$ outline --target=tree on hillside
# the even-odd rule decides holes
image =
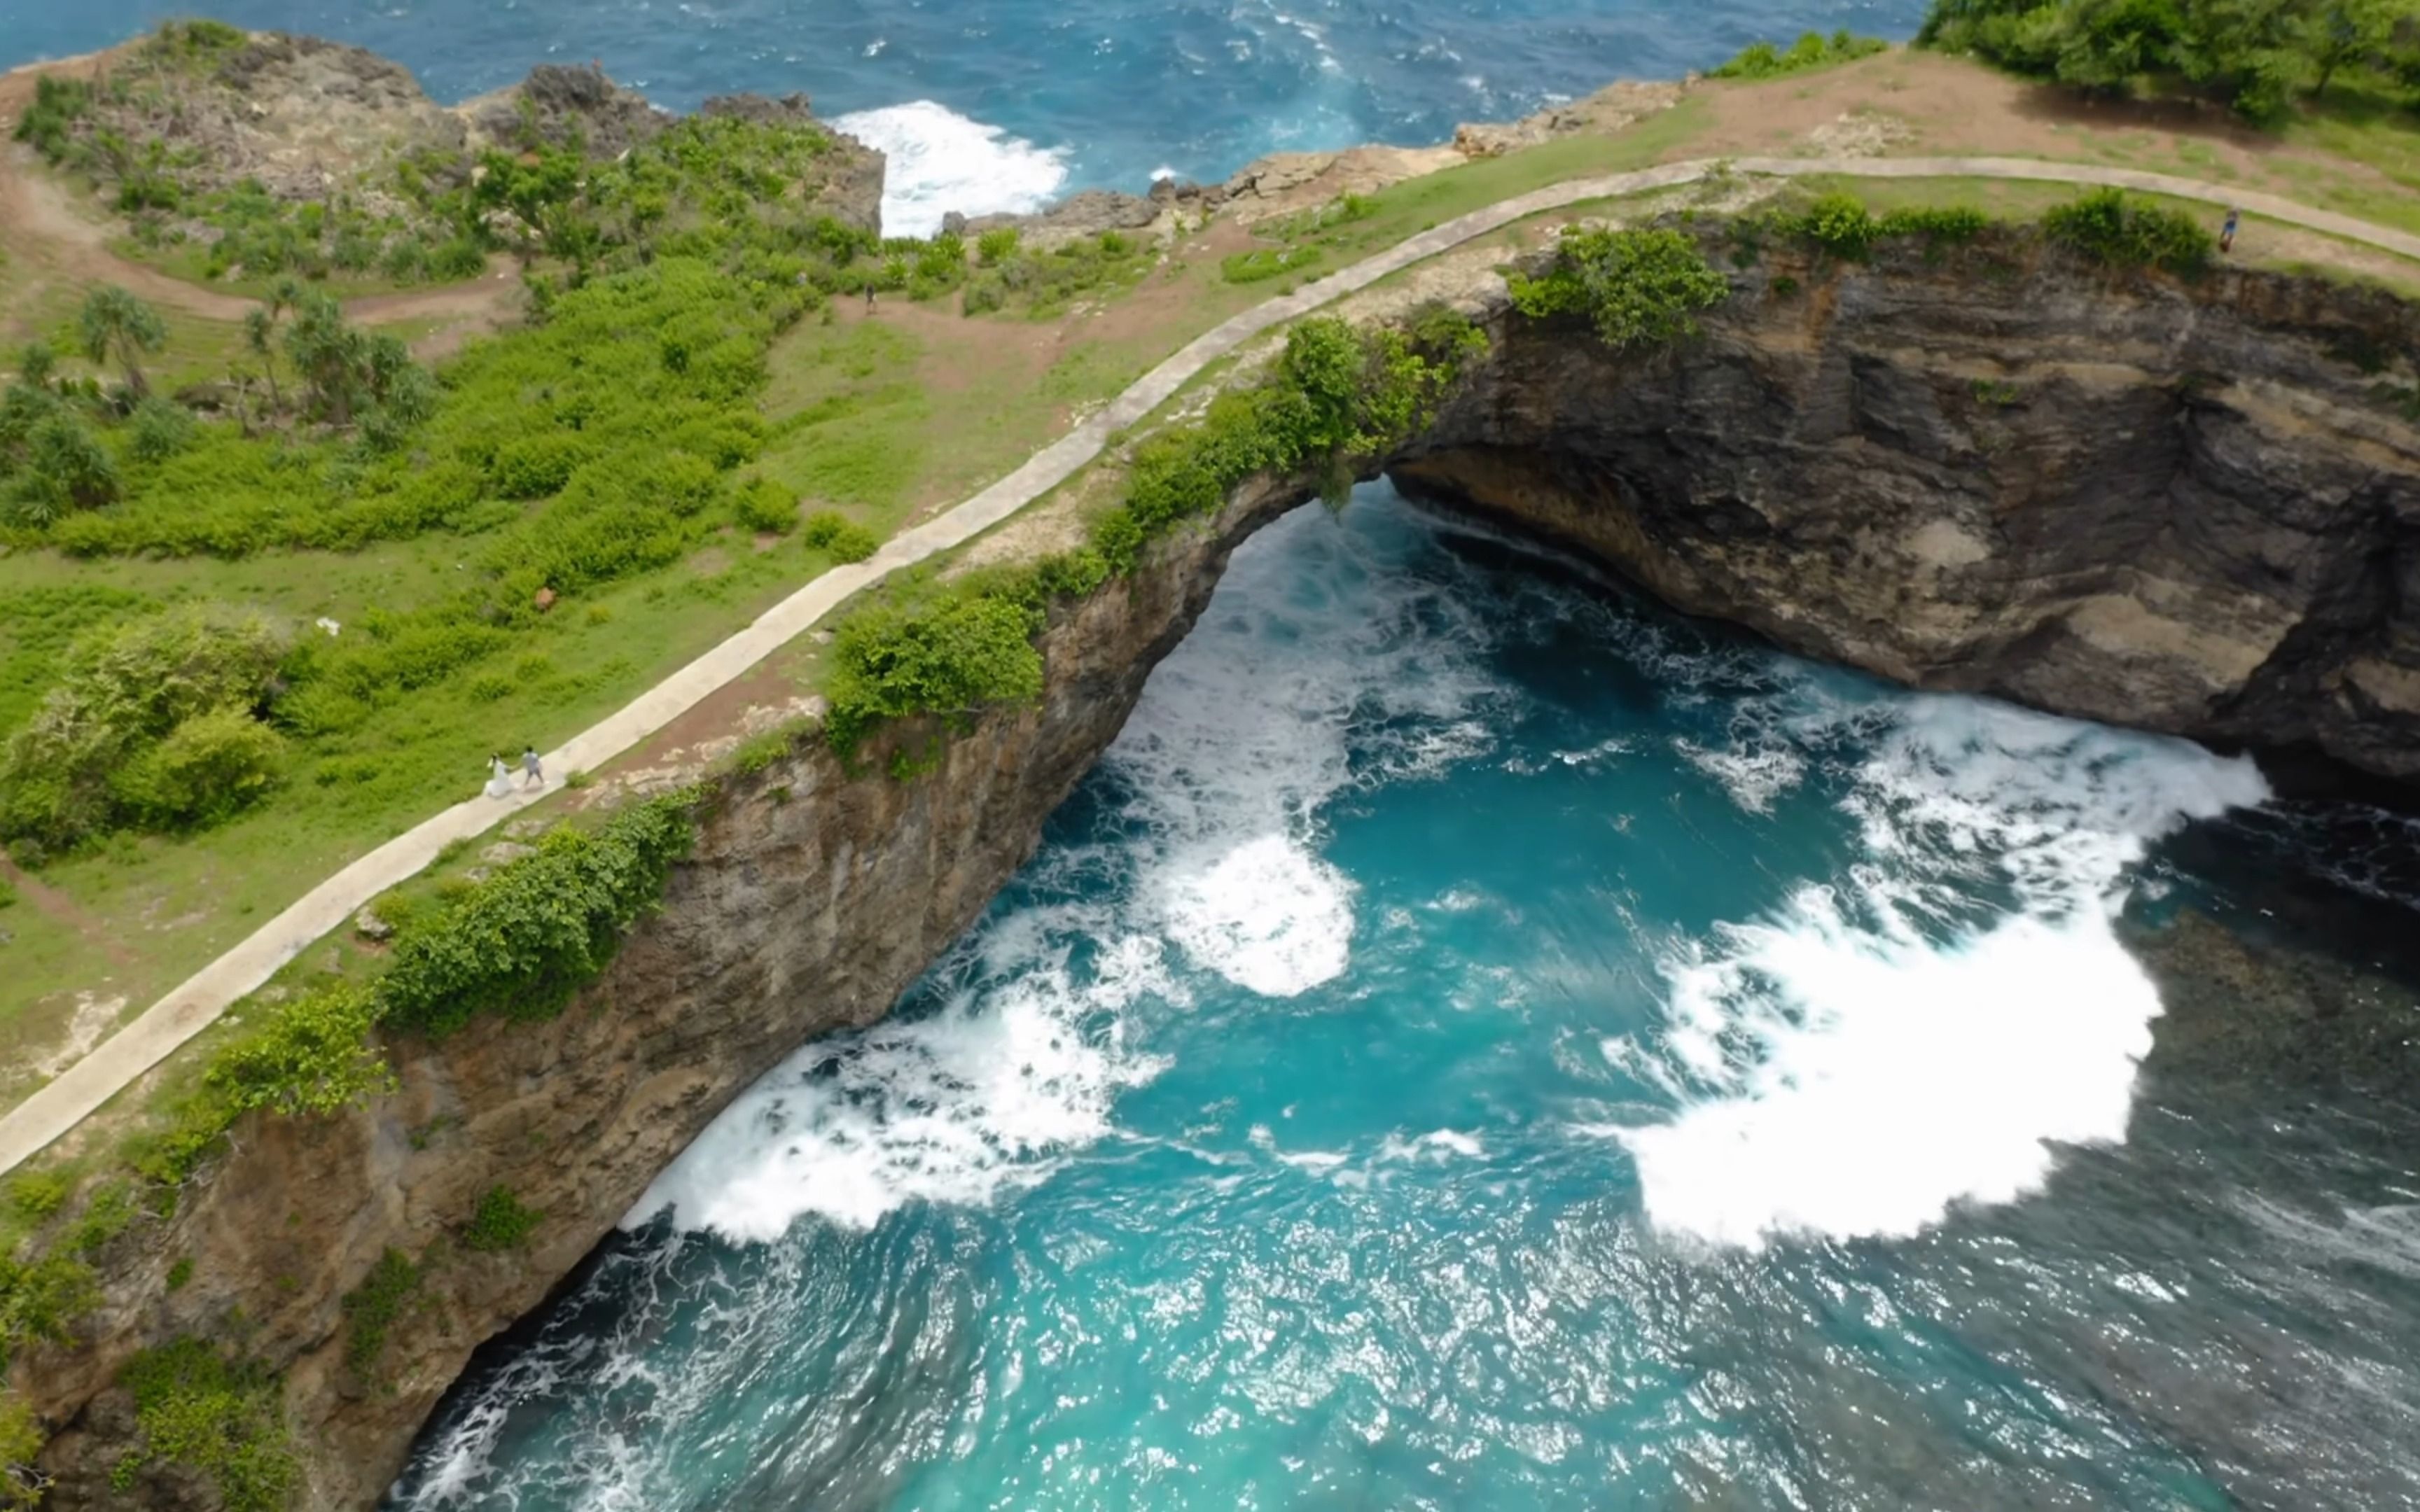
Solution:
[[[303,298],[303,287],[293,279],[281,280],[262,305],[246,314],[243,327],[247,347],[261,360],[264,378],[269,390],[271,413],[283,410],[283,401],[276,374],[275,329],[280,316],[298,308]]]
[[[372,443],[382,447],[398,438],[401,431],[427,419],[435,407],[436,386],[426,371],[411,362],[406,344],[393,335],[369,333],[346,323],[338,301],[322,292],[301,293],[292,321],[286,328],[283,345],[307,396],[306,410],[313,417],[342,427],[362,421]]]
[[[2401,67],[2412,83],[2405,39],[2420,34],[2420,0],[1936,0],[1918,36],[1918,44],[1975,54],[2012,70],[2089,89],[2123,92],[2143,78],[2186,87],[2222,100],[2248,119],[2268,124],[2283,117],[2298,90],[2319,94],[2345,69],[2371,66],[2392,72]]]
[[[2306,21],[2306,46],[2319,71],[2312,93],[2323,96],[2333,77],[2344,66],[2382,53],[2395,39],[2399,23],[2420,18],[2420,8],[2411,0],[2325,0]]]
[[[148,395],[148,384],[138,361],[143,354],[160,351],[166,345],[166,328],[156,311],[123,287],[112,284],[95,288],[87,298],[81,313],[81,334],[86,357],[97,365],[104,365],[114,357],[124,368],[129,390],[138,398]]]

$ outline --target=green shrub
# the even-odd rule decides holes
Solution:
[[[839,563],[852,563],[869,559],[879,548],[880,540],[871,529],[850,520],[837,511],[814,512],[806,518],[800,538],[808,548],[824,551]]]
[[[93,101],[93,86],[85,81],[59,78],[45,74],[36,78],[34,100],[18,120],[13,139],[32,146],[37,152],[54,165],[64,161],[70,151],[76,122],[87,114]]]
[[[321,988],[273,1005],[252,1007],[248,1032],[214,1055],[205,1074],[205,1086],[224,1103],[227,1122],[247,1110],[264,1109],[288,1117],[331,1114],[393,1087],[393,1072],[368,1037],[379,1011],[379,1000],[373,988],[347,983]],[[389,921],[404,928],[400,916]]]
[[[589,457],[592,448],[576,433],[551,432],[508,442],[498,449],[488,471],[491,485],[501,497],[513,500],[535,500],[558,494],[577,468]]]
[[[844,755],[853,755],[862,739],[884,719],[935,714],[960,722],[987,706],[1029,702],[1041,694],[1044,668],[1031,638],[1040,626],[1030,609],[1000,599],[956,592],[911,608],[884,605],[861,610],[843,622],[833,642],[835,664],[826,721],[827,735]]]
[[[2121,191],[2112,188],[2090,191],[2076,200],[2046,211],[2042,223],[2046,235],[2054,241],[2096,261],[2122,270],[2155,269],[2190,279],[2206,271],[2216,252],[2216,239],[2194,218],[2182,212],[2131,201]]]
[[[659,903],[666,874],[695,839],[686,795],[675,795],[620,811],[595,831],[566,825],[548,833],[534,855],[513,861],[396,940],[388,972],[376,984],[379,1019],[392,1026],[433,1036],[451,1033],[483,1011],[526,1020],[551,1016],[609,963],[629,923]]]
[[[501,1184],[490,1187],[482,1196],[462,1237],[466,1248],[484,1253],[498,1253],[519,1248],[542,1221],[544,1214],[522,1204],[509,1188]]]
[[[300,1484],[299,1467],[284,1423],[278,1378],[256,1365],[222,1356],[210,1343],[188,1335],[133,1356],[117,1379],[132,1396],[140,1447],[120,1463],[113,1481],[119,1492],[130,1491],[142,1463],[161,1460],[208,1476],[227,1512],[273,1512],[286,1506]]]
[[[997,267],[1013,256],[1018,248],[1019,233],[1015,226],[1000,226],[984,231],[978,237],[976,244],[978,260],[981,266],[987,268]]]
[[[181,1257],[172,1264],[164,1278],[164,1288],[171,1292],[180,1290],[191,1282],[194,1270],[194,1263],[191,1256]]]
[[[1827,253],[1850,261],[1864,261],[1880,234],[1881,225],[1855,196],[1836,193],[1820,196],[1792,224],[1799,236]]]
[[[1660,344],[1696,333],[1695,312],[1718,304],[1730,295],[1728,282],[1706,263],[1695,243],[1679,232],[1658,229],[1585,230],[1565,235],[1549,271],[1534,279],[1515,272],[1509,281],[1514,307],[1533,318],[1568,315],[1585,315],[1604,341],[1618,349]]]
[[[1886,51],[1889,44],[1878,39],[1854,36],[1843,28],[1827,37],[1811,31],[1803,34],[1787,52],[1778,51],[1771,41],[1759,40],[1711,71],[1712,78],[1762,80],[1832,66]]]
[[[229,706],[209,711],[180,721],[165,737],[110,776],[113,805],[135,824],[159,831],[192,830],[211,826],[261,800],[283,779],[287,743],[276,732],[240,708]]]
[[[134,411],[129,428],[129,451],[137,460],[154,464],[165,461],[192,444],[196,428],[192,413],[178,405],[155,397],[144,400]]]
[[[40,1424],[29,1402],[13,1390],[0,1390],[0,1505],[21,1512],[39,1506],[50,1480],[37,1470],[36,1462],[46,1441]]]
[[[31,1222],[39,1223],[58,1211],[70,1195],[70,1187],[66,1178],[51,1172],[26,1172],[14,1177],[9,1183],[8,1197],[10,1204],[21,1216]]]
[[[90,1266],[70,1254],[54,1252],[35,1257],[0,1256],[0,1367],[25,1345],[37,1341],[56,1343],[68,1341],[73,1322],[100,1303],[99,1282]]]
[[[785,533],[799,526],[798,503],[789,492],[768,479],[758,478],[737,492],[734,502],[736,519],[742,528],[754,532]]]
[[[201,817],[256,792],[262,744],[238,735],[225,718],[198,726],[155,764],[144,760],[195,717],[255,706],[264,700],[289,641],[286,629],[258,614],[209,605],[181,607],[140,618],[81,644],[67,656],[62,676],[0,757],[0,839],[29,841],[51,850],[70,849],[142,814],[159,812]],[[130,803],[115,778],[138,769],[159,784]],[[222,791],[211,784],[222,776],[234,785]]]
[[[2347,3],[2158,4],[2138,0],[1935,0],[1916,39],[1919,45],[1979,55],[2013,71],[2105,94],[2125,94],[2146,80],[2222,100],[2245,118],[2265,126],[2282,122],[2298,92],[2320,93],[2341,68],[2369,70],[2383,80],[2397,71],[2398,45],[2408,49],[2410,7],[2396,0],[2350,0]]]
[[[18,522],[38,527],[48,525],[76,510],[94,509],[117,500],[122,484],[115,459],[83,424],[63,409],[56,409],[31,425],[23,443],[25,457],[11,502],[11,512]]]
[[[369,1377],[382,1355],[389,1331],[423,1281],[423,1270],[403,1253],[389,1246],[356,1288],[343,1297],[341,1306],[347,1320],[346,1364],[357,1376]]]

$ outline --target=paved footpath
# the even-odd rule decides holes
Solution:
[[[890,573],[962,544],[1050,490],[1099,455],[1111,435],[1143,418],[1205,367],[1258,335],[1411,265],[1529,216],[1589,201],[1691,183],[1721,170],[1773,177],[1841,176],[1873,178],[1965,177],[2116,187],[2216,204],[2420,259],[2420,238],[2261,193],[2147,172],[2033,160],[1989,158],[1744,158],[1687,162],[1550,186],[1448,221],[1376,255],[1232,317],[1187,345],[1091,418],[1003,478],[931,520],[893,537],[871,560],[827,572],[616,713],[543,757],[555,774],[596,769],[651,735]],[[448,842],[476,837],[540,796],[517,791],[507,799],[474,797],[447,810],[350,863],[172,992],[0,1119],[0,1174],[41,1149],[210,1024],[312,943],[343,926],[359,907],[426,868]]]

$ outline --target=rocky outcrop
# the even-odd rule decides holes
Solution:
[[[542,144],[610,160],[659,132],[675,117],[651,104],[644,95],[614,83],[598,65],[584,66],[539,65],[520,84],[467,100],[456,112],[468,127],[473,146],[518,149]]]
[[[161,142],[177,157],[178,177],[191,191],[211,192],[252,178],[280,199],[318,199],[368,165],[422,151],[459,149],[465,138],[461,120],[428,99],[407,69],[364,49],[310,37],[267,32],[248,34],[227,46],[213,36],[203,41],[184,41],[174,32],[134,42],[114,57],[105,70],[129,87],[101,93],[84,131],[109,131],[130,142]]]
[[[1697,76],[1693,74],[1688,81],[1618,82],[1579,100],[1553,105],[1510,123],[1463,123],[1456,128],[1451,147],[1464,158],[1490,157],[1568,135],[1587,133],[1611,134],[1678,103]]]
[[[1413,491],[1471,506],[1596,555],[1677,608],[1749,625],[1789,648],[1924,687],[1989,693],[2063,713],[2260,749],[2311,748],[2373,775],[2420,781],[2420,427],[2398,354],[2420,353],[2420,315],[2395,297],[2310,278],[2224,270],[2197,283],[2116,277],[2011,232],[1940,256],[1895,244],[1866,266],[1775,260],[1743,273],[1699,339],[1648,358],[1612,353],[1577,328],[1502,322],[1497,358],[1394,472]]]
[[[73,132],[164,143],[175,154],[175,177],[187,194],[208,193],[251,178],[281,200],[325,200],[341,190],[376,213],[413,218],[420,212],[395,191],[392,170],[404,159],[419,160],[422,172],[459,177],[472,171],[463,150],[572,147],[598,160],[617,157],[679,118],[607,76],[598,66],[540,65],[519,84],[448,108],[431,100],[407,68],[358,47],[282,32],[238,33],[224,27],[170,27],[103,54],[98,72],[127,86],[101,90]],[[850,225],[878,231],[884,156],[836,131],[834,147],[793,191]],[[708,100],[703,114],[800,124],[814,123],[807,96],[795,94],[777,100],[740,94]],[[197,221],[186,231],[207,241],[218,233]]]

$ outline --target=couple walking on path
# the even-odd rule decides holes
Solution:
[[[500,755],[490,754],[490,777],[486,788],[487,795],[492,798],[503,798],[511,793],[510,769]],[[526,747],[519,764],[525,775],[524,789],[543,786],[544,779],[540,760],[533,747]]]

